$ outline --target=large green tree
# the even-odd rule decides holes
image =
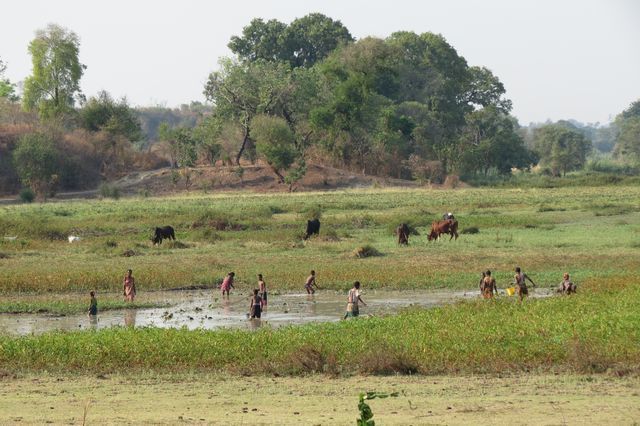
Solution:
[[[209,120],[217,120],[218,125],[211,126],[211,130],[223,130],[222,122],[232,123],[241,130],[242,135],[239,141],[235,161],[237,165],[247,149],[253,146],[251,135],[251,124],[254,117],[260,114],[279,116],[285,120],[295,135],[296,144],[301,149],[307,143],[310,133],[306,121],[309,109],[317,103],[315,92],[316,88],[312,70],[300,69],[291,70],[287,64],[267,61],[239,62],[224,58],[221,62],[221,70],[211,74],[205,88],[205,97],[215,105],[214,113]]]
[[[592,144],[581,132],[569,128],[561,124],[552,124],[537,128],[534,132],[534,149],[540,159],[540,165],[549,169],[552,175],[556,176],[563,175],[570,171],[576,170],[584,166],[587,155],[592,150]]]
[[[531,152],[526,149],[523,138],[519,135],[517,120],[494,107],[488,107],[474,111],[467,115],[465,126],[461,135],[460,145],[464,150],[462,157],[461,169],[466,173],[480,172],[486,175],[492,170],[503,175],[509,174],[512,168],[524,168],[532,165],[534,159]]]
[[[636,162],[640,162],[640,100],[633,103],[625,110],[616,117],[615,124],[617,130],[617,134],[615,140],[615,147],[614,152],[617,157],[624,160]]]
[[[28,111],[37,110],[44,119],[61,117],[72,111],[75,101],[81,97],[81,92],[79,83],[86,67],[79,60],[79,52],[80,42],[78,37],[73,31],[51,23],[47,28],[36,31],[36,36],[31,42],[28,49],[32,57],[32,75],[27,78],[24,85],[23,105]]]

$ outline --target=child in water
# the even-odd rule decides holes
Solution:
[[[95,292],[91,290],[90,295],[90,306],[88,311],[88,315],[91,316],[96,316],[97,314],[97,300],[95,296]]]
[[[221,288],[222,292],[222,296],[224,297],[226,292],[226,296],[229,297],[231,288],[235,288],[233,284],[235,273],[233,272],[229,272],[222,282]]]
[[[315,292],[314,286],[318,289],[317,283],[316,282],[315,271],[311,269],[310,274],[310,275],[306,280],[305,284],[305,288],[308,294],[314,294]]]
[[[123,284],[123,294],[125,297],[125,301],[133,302],[136,295],[135,279],[132,275],[132,270],[128,268]]]
[[[258,274],[258,283],[259,295],[261,298],[261,302],[262,300],[261,306],[262,310],[266,310],[267,300],[267,293],[266,284],[263,278],[263,274]]]
[[[251,300],[250,309],[250,316],[249,314],[250,319],[259,318],[261,318],[262,304],[262,299],[259,294],[259,290],[254,288],[253,292],[253,296]]]

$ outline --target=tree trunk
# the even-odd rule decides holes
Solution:
[[[275,173],[278,178],[279,183],[281,184],[285,183],[285,179],[283,175],[280,173],[278,169],[273,166],[271,166],[272,171]]]
[[[249,130],[248,126],[245,130],[245,132],[242,144],[240,149],[236,157],[236,165],[240,165],[240,159],[246,147],[249,140]]]

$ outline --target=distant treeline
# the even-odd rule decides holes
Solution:
[[[1,75],[7,65],[0,61],[0,192],[14,192],[22,185],[43,196],[58,189],[86,188],[136,170],[162,166],[183,167],[262,161],[268,164],[281,182],[292,185],[305,174],[307,161],[315,161],[364,173],[439,182],[449,173],[466,177],[510,176],[514,170],[533,171],[555,177],[583,169],[590,160],[610,172],[636,173],[640,152],[640,100],[618,115],[613,125],[604,126],[567,121],[521,126],[510,113],[512,105],[499,78],[483,66],[471,66],[440,34],[399,31],[384,39],[369,37],[356,40],[342,23],[316,12],[288,23],[255,19],[227,44],[235,56],[219,60],[219,69],[209,75],[203,91],[207,104],[196,102],[173,109],[161,107],[131,108],[125,99],[115,100],[106,91],[86,100],[78,85],[86,67],[78,61],[79,38],[71,31],[53,24],[39,31],[28,47],[33,59],[33,74],[25,79],[23,93],[18,97],[15,85]]]

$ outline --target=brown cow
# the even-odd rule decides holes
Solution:
[[[397,227],[395,232],[398,238],[398,244],[401,245],[408,245],[408,241],[410,232],[410,230],[407,224],[403,223]]]
[[[458,235],[457,231],[458,227],[458,221],[453,219],[444,220],[436,221],[432,222],[432,226],[431,231],[428,237],[428,240],[431,241],[434,239],[438,239],[442,234],[450,234],[450,240],[454,238],[454,236],[457,241]]]

